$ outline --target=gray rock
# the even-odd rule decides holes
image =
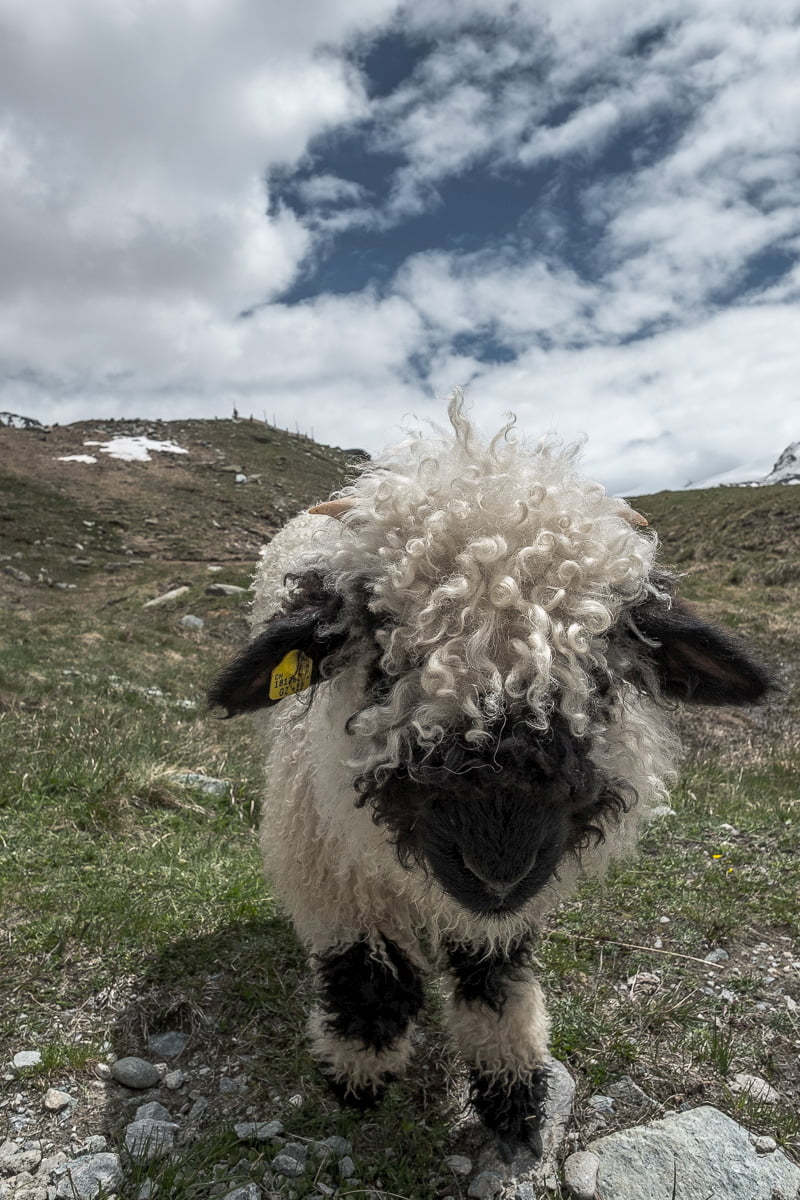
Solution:
[[[704,961],[713,964],[717,964],[725,961],[729,959],[729,955],[723,948],[714,948],[704,957]]]
[[[467,1195],[474,1200],[491,1200],[502,1193],[504,1185],[502,1179],[492,1171],[483,1171],[474,1178],[469,1186]]]
[[[590,1151],[580,1151],[571,1155],[564,1164],[564,1182],[570,1193],[577,1200],[593,1200],[595,1195],[597,1178],[600,1160],[597,1155]]]
[[[472,1171],[473,1167],[471,1159],[465,1156],[459,1155],[451,1155],[445,1158],[444,1163],[454,1174],[465,1176],[469,1175]]]
[[[542,1156],[544,1160],[554,1157],[562,1143],[571,1116],[575,1090],[575,1083],[566,1066],[554,1059],[549,1062],[548,1096],[545,1108],[545,1120],[542,1130]]]
[[[287,1143],[272,1161],[271,1166],[276,1173],[289,1178],[297,1178],[303,1175],[305,1170],[307,1153],[305,1147],[296,1143]]]
[[[166,1073],[162,1082],[165,1087],[170,1090],[178,1090],[186,1081],[186,1074],[181,1070],[177,1069]]]
[[[329,1158],[334,1157],[338,1159],[350,1154],[352,1151],[352,1146],[350,1142],[339,1136],[334,1135],[321,1140],[315,1141],[311,1144],[311,1153],[316,1156],[322,1158]]]
[[[613,1099],[609,1096],[599,1093],[597,1093],[586,1100],[587,1107],[598,1113],[613,1113],[615,1109],[615,1104]]]
[[[25,572],[10,565],[5,565],[3,568],[4,573],[20,583],[29,584],[31,583],[31,577]]]
[[[43,1102],[45,1109],[51,1112],[57,1112],[76,1102],[74,1098],[64,1091],[54,1088],[49,1088],[46,1093]]]
[[[262,1194],[261,1190],[256,1184],[252,1183],[235,1189],[224,1196],[221,1200],[261,1200]]]
[[[772,1153],[777,1149],[777,1142],[771,1136],[757,1136],[751,1139],[753,1145],[757,1153],[761,1155]]]
[[[133,1089],[142,1090],[158,1085],[160,1081],[160,1075],[155,1065],[137,1056],[129,1056],[116,1060],[111,1067],[111,1074],[114,1079],[125,1086]]]
[[[189,587],[184,585],[173,589],[163,594],[144,603],[143,608],[147,609],[159,607],[181,597],[189,592]]]
[[[0,1144],[0,1175],[19,1175],[24,1172],[31,1172],[36,1170],[42,1159],[42,1153],[39,1144],[35,1142],[18,1143],[9,1139]]]
[[[752,1099],[760,1103],[775,1104],[780,1102],[780,1094],[763,1079],[758,1076],[742,1073],[738,1073],[734,1077],[731,1087],[731,1091],[743,1093]]]
[[[128,1125],[125,1132],[124,1144],[132,1160],[137,1163],[148,1163],[169,1153],[174,1147],[178,1126],[174,1122],[148,1119],[134,1121]]]
[[[84,1144],[81,1151],[82,1154],[96,1154],[107,1150],[107,1139],[102,1135],[91,1135]]]
[[[651,1108],[655,1106],[655,1102],[628,1076],[623,1076],[607,1088],[609,1095],[615,1100],[635,1108]]]
[[[180,619],[179,624],[181,627],[197,631],[201,631],[204,627],[205,623],[203,619],[191,614],[186,614]]]
[[[246,1122],[238,1123],[234,1127],[237,1138],[242,1141],[268,1141],[283,1134],[284,1126],[278,1119],[268,1122]]]
[[[344,1179],[351,1179],[355,1174],[355,1164],[350,1156],[343,1156],[338,1163],[338,1169],[340,1176]]]
[[[78,1158],[70,1162],[56,1189],[56,1200],[92,1200],[100,1194],[106,1195],[121,1186],[123,1177],[119,1156],[114,1153],[102,1153]]]
[[[208,585],[205,589],[205,594],[212,596],[245,596],[249,595],[249,589],[234,585],[218,583]]]
[[[214,778],[203,774],[192,772],[181,772],[172,776],[176,781],[185,785],[195,787],[207,794],[221,796],[227,793],[230,785],[227,781]]]
[[[41,1065],[42,1059],[41,1053],[36,1050],[31,1051],[21,1051],[15,1054],[12,1060],[13,1066],[18,1069],[30,1068]]]
[[[160,1059],[170,1060],[180,1055],[187,1045],[189,1038],[187,1034],[179,1031],[170,1031],[152,1035],[148,1040],[148,1049]],[[201,776],[191,777],[200,780],[205,780],[209,777]],[[185,782],[186,778],[178,777]]]
[[[62,1151],[56,1151],[42,1159],[38,1168],[38,1174],[39,1178],[49,1180],[53,1174],[68,1161],[67,1155]],[[102,1139],[104,1144],[102,1148],[105,1149],[105,1139]]]
[[[158,1101],[151,1101],[137,1107],[135,1118],[136,1121],[151,1120],[165,1122],[173,1122],[172,1114]]]
[[[800,1190],[800,1171],[780,1150],[761,1158],[750,1142],[748,1133],[729,1117],[708,1105],[650,1123],[606,1136],[592,1143],[589,1148],[600,1160],[596,1189],[598,1200],[648,1200],[672,1196],[674,1185],[676,1200],[696,1200],[705,1196],[723,1197],[727,1200],[773,1200],[773,1192],[794,1200]]]

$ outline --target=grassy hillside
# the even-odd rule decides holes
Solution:
[[[57,1136],[56,1120],[41,1107],[47,1085],[66,1086],[79,1100],[69,1124],[115,1138],[132,1114],[118,1088],[97,1081],[96,1066],[109,1054],[146,1053],[148,1033],[180,1028],[191,1036],[181,1061],[191,1082],[170,1098],[187,1142],[176,1164],[132,1169],[123,1197],[135,1197],[148,1172],[175,1198],[210,1195],[215,1171],[231,1187],[265,1171],[265,1151],[235,1144],[232,1122],[277,1117],[299,1138],[339,1133],[351,1140],[360,1175],[378,1196],[461,1196],[467,1189],[442,1165],[445,1154],[475,1148],[473,1132],[449,1133],[459,1114],[459,1078],[432,1008],[417,1049],[419,1067],[368,1120],[341,1112],[322,1089],[301,1037],[309,989],[302,953],[261,878],[255,833],[260,777],[248,723],[210,719],[202,702],[207,681],[246,633],[247,597],[207,595],[213,581],[247,587],[258,547],[290,512],[326,496],[352,470],[353,456],[249,421],[89,423],[46,431],[0,430],[0,871],[0,1058],[5,1065],[17,1050],[40,1048],[43,1066],[5,1074],[33,1115],[24,1135]],[[634,501],[661,536],[665,560],[685,573],[682,591],[719,619],[746,632],[777,665],[787,690],[763,710],[683,717],[690,754],[673,802],[676,813],[649,829],[637,861],[616,868],[604,884],[587,886],[553,921],[539,948],[541,971],[554,1015],[553,1046],[578,1079],[577,1138],[592,1131],[588,1096],[622,1074],[630,1074],[664,1107],[711,1102],[798,1154],[800,954],[798,931],[798,719],[795,687],[800,637],[800,487],[654,494]],[[57,456],[91,452],[82,443],[135,432],[176,440],[188,456],[154,455],[152,463],[61,463]],[[767,1077],[782,1096],[778,1105],[761,1105],[731,1088],[740,1070]],[[180,781],[180,772],[202,773],[224,782],[217,796]],[[178,585],[189,591],[158,608],[143,604]],[[314,1194],[311,1177],[291,1184],[297,1197]],[[713,947],[730,956],[718,967],[702,961]],[[200,631],[180,624],[187,613],[205,621]],[[241,1081],[237,1091],[220,1091],[222,1077]],[[13,1110],[0,1107],[0,1138]],[[235,484],[235,466],[250,480]]]

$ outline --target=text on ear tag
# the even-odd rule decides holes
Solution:
[[[269,695],[270,700],[279,700],[291,695],[304,691],[312,684],[313,661],[301,651],[291,649],[273,671],[270,678]]]

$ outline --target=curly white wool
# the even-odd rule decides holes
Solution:
[[[605,635],[623,608],[645,598],[657,548],[655,534],[637,532],[625,518],[620,501],[577,473],[578,446],[563,447],[546,439],[532,448],[513,435],[511,422],[488,444],[482,444],[464,414],[463,397],[455,395],[448,410],[455,433],[415,434],[387,453],[340,494],[355,502],[335,528],[314,539],[296,566],[320,568],[342,594],[368,583],[372,610],[389,618],[377,635],[382,650],[381,669],[395,684],[388,702],[366,706],[353,723],[355,770],[381,773],[409,760],[414,746],[429,750],[459,727],[468,740],[480,741],[503,710],[511,706],[538,728],[546,728],[554,707],[564,715],[576,737],[599,731],[590,729],[590,701],[597,674],[607,672]],[[604,763],[619,758],[620,777],[630,779],[629,762],[645,753],[654,733],[632,688],[619,699],[619,745],[600,751]],[[662,736],[655,736],[654,759],[633,772],[638,781],[662,793]],[[330,518],[316,518],[330,528]]]

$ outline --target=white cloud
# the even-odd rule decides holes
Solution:
[[[433,396],[467,381],[487,430],[515,408],[525,429],[588,433],[587,466],[616,491],[644,491],[773,457],[797,436],[799,267],[740,301],[735,286],[765,251],[800,255],[796,113],[800,110],[800,9],[788,0],[674,0],[568,0],[489,4],[487,0],[417,0],[399,13],[395,0],[313,0],[292,7],[273,0],[181,0],[167,7],[110,0],[3,0],[0,45],[0,406],[61,422],[93,415],[226,415],[232,407],[310,430],[321,440],[379,447],[404,412],[442,413]],[[468,189],[476,171],[498,179],[529,171],[533,238],[495,237],[489,213],[487,245],[479,254],[438,247],[408,257],[384,288],[281,304],[281,292],[343,230],[399,231],[411,214],[431,218],[449,179]],[[413,74],[389,95],[372,99],[356,63],[377,31],[392,28],[432,40]],[[398,160],[381,193],[347,176],[347,163],[314,169],[318,136],[353,133]],[[608,170],[577,191],[583,241],[577,254],[563,199],[608,148],[623,143],[631,158],[623,170]],[[287,178],[300,166],[303,214],[276,203],[267,183],[276,167]],[[508,362],[480,361],[481,340],[508,357]]]

